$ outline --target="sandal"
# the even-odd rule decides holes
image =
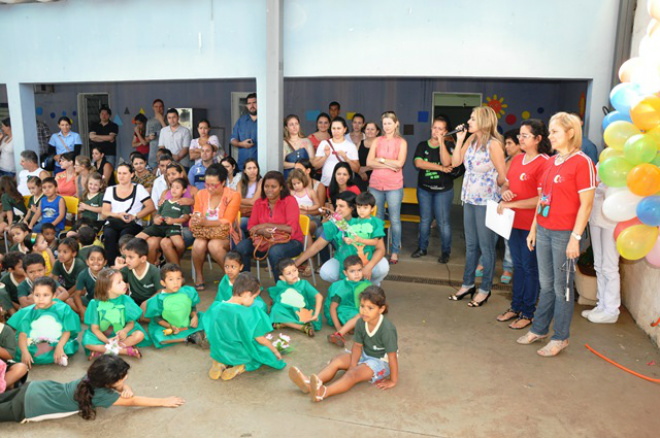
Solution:
[[[91,351],[88,357],[88,358],[89,361],[93,361],[97,358],[103,355],[104,354],[96,351]]]
[[[126,352],[127,356],[132,357],[141,358],[141,354],[138,348],[134,347],[130,346],[132,347],[126,347]]]
[[[195,286],[194,286],[197,292],[201,292],[205,291],[205,284],[203,283],[197,283],[199,284],[195,284]]]
[[[313,402],[318,402],[322,401],[325,397],[327,393],[327,387],[323,385],[322,381],[314,374],[310,376],[310,387],[311,391],[310,392],[311,398]],[[323,388],[321,395],[321,388]]]
[[[297,385],[302,392],[306,394],[310,392],[310,380],[305,378],[304,374],[300,370],[298,367],[292,366],[289,370],[289,377],[293,383]]]
[[[505,322],[511,320],[511,319],[520,317],[521,312],[518,312],[511,308],[510,308],[506,310],[506,311],[496,317],[497,321],[501,322]]]
[[[285,326],[281,323],[273,323],[272,326],[274,330],[279,330],[283,328]]]
[[[302,265],[299,269],[300,276],[305,277],[307,278],[312,276],[312,270],[308,263],[307,263],[303,269]]]
[[[243,373],[246,371],[245,366],[246,365],[237,365],[239,366],[235,366],[228,368],[227,368],[223,371],[221,375],[221,379],[225,381],[230,380]]]
[[[520,316],[515,320],[517,321],[512,322],[509,326],[510,329],[519,330],[527,327],[532,324],[532,319],[524,316]]]
[[[510,284],[510,283],[512,279],[512,273],[509,271],[504,271],[500,279],[500,282],[504,284]]]
[[[338,331],[334,333],[327,336],[327,340],[332,344],[334,344],[340,347],[344,347],[345,345],[345,338]]]
[[[208,374],[210,379],[214,380],[218,380],[226,369],[226,365],[223,364],[214,360],[212,362],[212,366],[209,371]]]
[[[396,259],[391,256],[389,260],[389,264],[392,265],[396,265],[398,262],[398,255]]]
[[[534,334],[531,330],[517,340],[517,344],[527,345],[531,344],[537,341],[548,337],[548,335],[540,335]]]
[[[309,322],[302,325],[302,332],[306,334],[310,337],[314,337],[315,336],[315,332],[313,326]]]
[[[553,357],[557,355],[564,349],[568,346],[568,340],[558,341],[560,340],[551,340],[546,346],[537,351],[537,354],[544,357]]]

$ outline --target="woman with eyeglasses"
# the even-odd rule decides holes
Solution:
[[[567,347],[574,304],[573,278],[576,260],[580,254],[579,244],[592,210],[596,185],[596,170],[590,158],[581,151],[582,135],[581,123],[578,117],[564,112],[559,112],[550,119],[549,137],[553,150],[558,153],[549,160],[539,182],[540,193],[535,215],[527,239],[527,246],[531,252],[536,246],[536,251],[539,270],[540,294],[538,305],[530,331],[518,339],[519,344],[530,344],[548,337],[550,323],[554,320],[554,333],[549,343],[536,352],[543,357],[554,357]]]
[[[538,198],[538,187],[548,159],[552,152],[546,126],[539,120],[531,119],[523,122],[517,136],[521,153],[516,154],[511,158],[507,174],[507,180],[502,188],[502,200],[498,207],[498,213],[502,213],[505,208],[513,209],[515,213],[512,231],[508,243],[513,263],[513,294],[510,308],[496,318],[499,322],[504,322],[516,318],[508,327],[515,329],[522,329],[530,325],[534,316],[539,291],[537,258],[534,249],[528,249],[526,240],[533,221]]]
[[[76,176],[74,165],[76,154],[75,152],[67,152],[60,156],[59,164],[63,172],[60,172],[55,175],[55,179],[57,183],[58,194],[62,196],[71,196],[75,197],[77,195]]]
[[[221,227],[227,230],[227,237],[208,239],[196,237],[192,249],[192,255],[195,274],[195,288],[202,292],[205,288],[203,273],[203,266],[207,251],[219,265],[224,267],[224,261],[226,254],[230,249],[229,236],[232,227],[237,217],[241,203],[241,194],[227,186],[227,169],[220,164],[213,164],[207,168],[205,175],[205,189],[200,190],[195,197],[195,201],[191,225],[206,227]]]

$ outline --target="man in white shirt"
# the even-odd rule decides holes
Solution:
[[[166,180],[166,170],[168,165],[172,162],[172,158],[168,154],[164,154],[159,157],[158,169],[160,172],[160,176],[154,180],[151,192],[151,197],[157,210],[160,199],[163,193],[167,191],[168,186]]]
[[[187,169],[191,166],[188,155],[189,147],[192,139],[191,132],[186,128],[179,124],[179,115],[177,109],[171,108],[167,112],[167,119],[169,126],[162,128],[159,137],[159,148],[164,148],[169,150],[172,154],[173,160],[181,164]]]
[[[45,178],[49,176],[49,173],[43,169],[39,167],[37,154],[31,150],[26,150],[20,153],[21,157],[20,164],[23,168],[18,175],[18,191],[24,196],[30,196],[31,194],[28,188],[27,183],[29,177],[38,177],[43,180]]]

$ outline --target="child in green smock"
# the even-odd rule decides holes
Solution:
[[[323,297],[308,281],[299,278],[299,273],[294,260],[286,258],[278,262],[278,272],[280,272],[280,279],[274,287],[269,288],[269,293],[273,302],[270,314],[271,321],[275,328],[288,327],[302,331],[312,338],[316,332],[322,328],[321,313],[323,302]]]
[[[95,290],[95,298],[89,302],[85,315],[85,322],[89,328],[83,333],[83,344],[86,350],[90,352],[89,356],[91,360],[103,354],[120,354],[140,358],[141,354],[137,347],[142,347],[150,344],[148,336],[137,320],[143,315],[140,307],[127,295],[128,287],[119,271],[111,268],[102,270],[98,275]]]
[[[183,286],[184,279],[182,269],[176,264],[167,263],[161,270],[161,283],[165,290],[149,299],[146,303],[145,317],[151,319],[148,328],[149,334],[156,348],[162,348],[172,344],[186,342],[196,344],[203,348],[208,348],[208,342],[204,336],[203,327],[201,319],[202,313],[196,311],[196,306],[201,301],[194,287]]]
[[[220,377],[224,380],[229,380],[246,371],[252,371],[258,369],[262,364],[278,369],[283,369],[286,365],[277,349],[264,336],[272,330],[272,326],[267,314],[258,306],[254,305],[254,301],[260,292],[260,284],[253,274],[245,272],[239,274],[236,279],[232,291],[232,296],[227,301],[215,301],[204,315],[203,320],[210,347],[210,352],[213,362],[208,374],[210,378],[216,380]]]
[[[225,258],[225,264],[224,268],[225,274],[219,284],[215,300],[216,302],[228,301],[232,296],[233,284],[244,267],[241,254],[234,250],[228,252]],[[265,312],[269,312],[266,304],[259,294],[254,298],[254,305],[259,307]]]

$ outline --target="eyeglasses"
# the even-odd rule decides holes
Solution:
[[[532,134],[520,134],[516,136],[519,140],[522,139],[534,138],[536,136]]]

